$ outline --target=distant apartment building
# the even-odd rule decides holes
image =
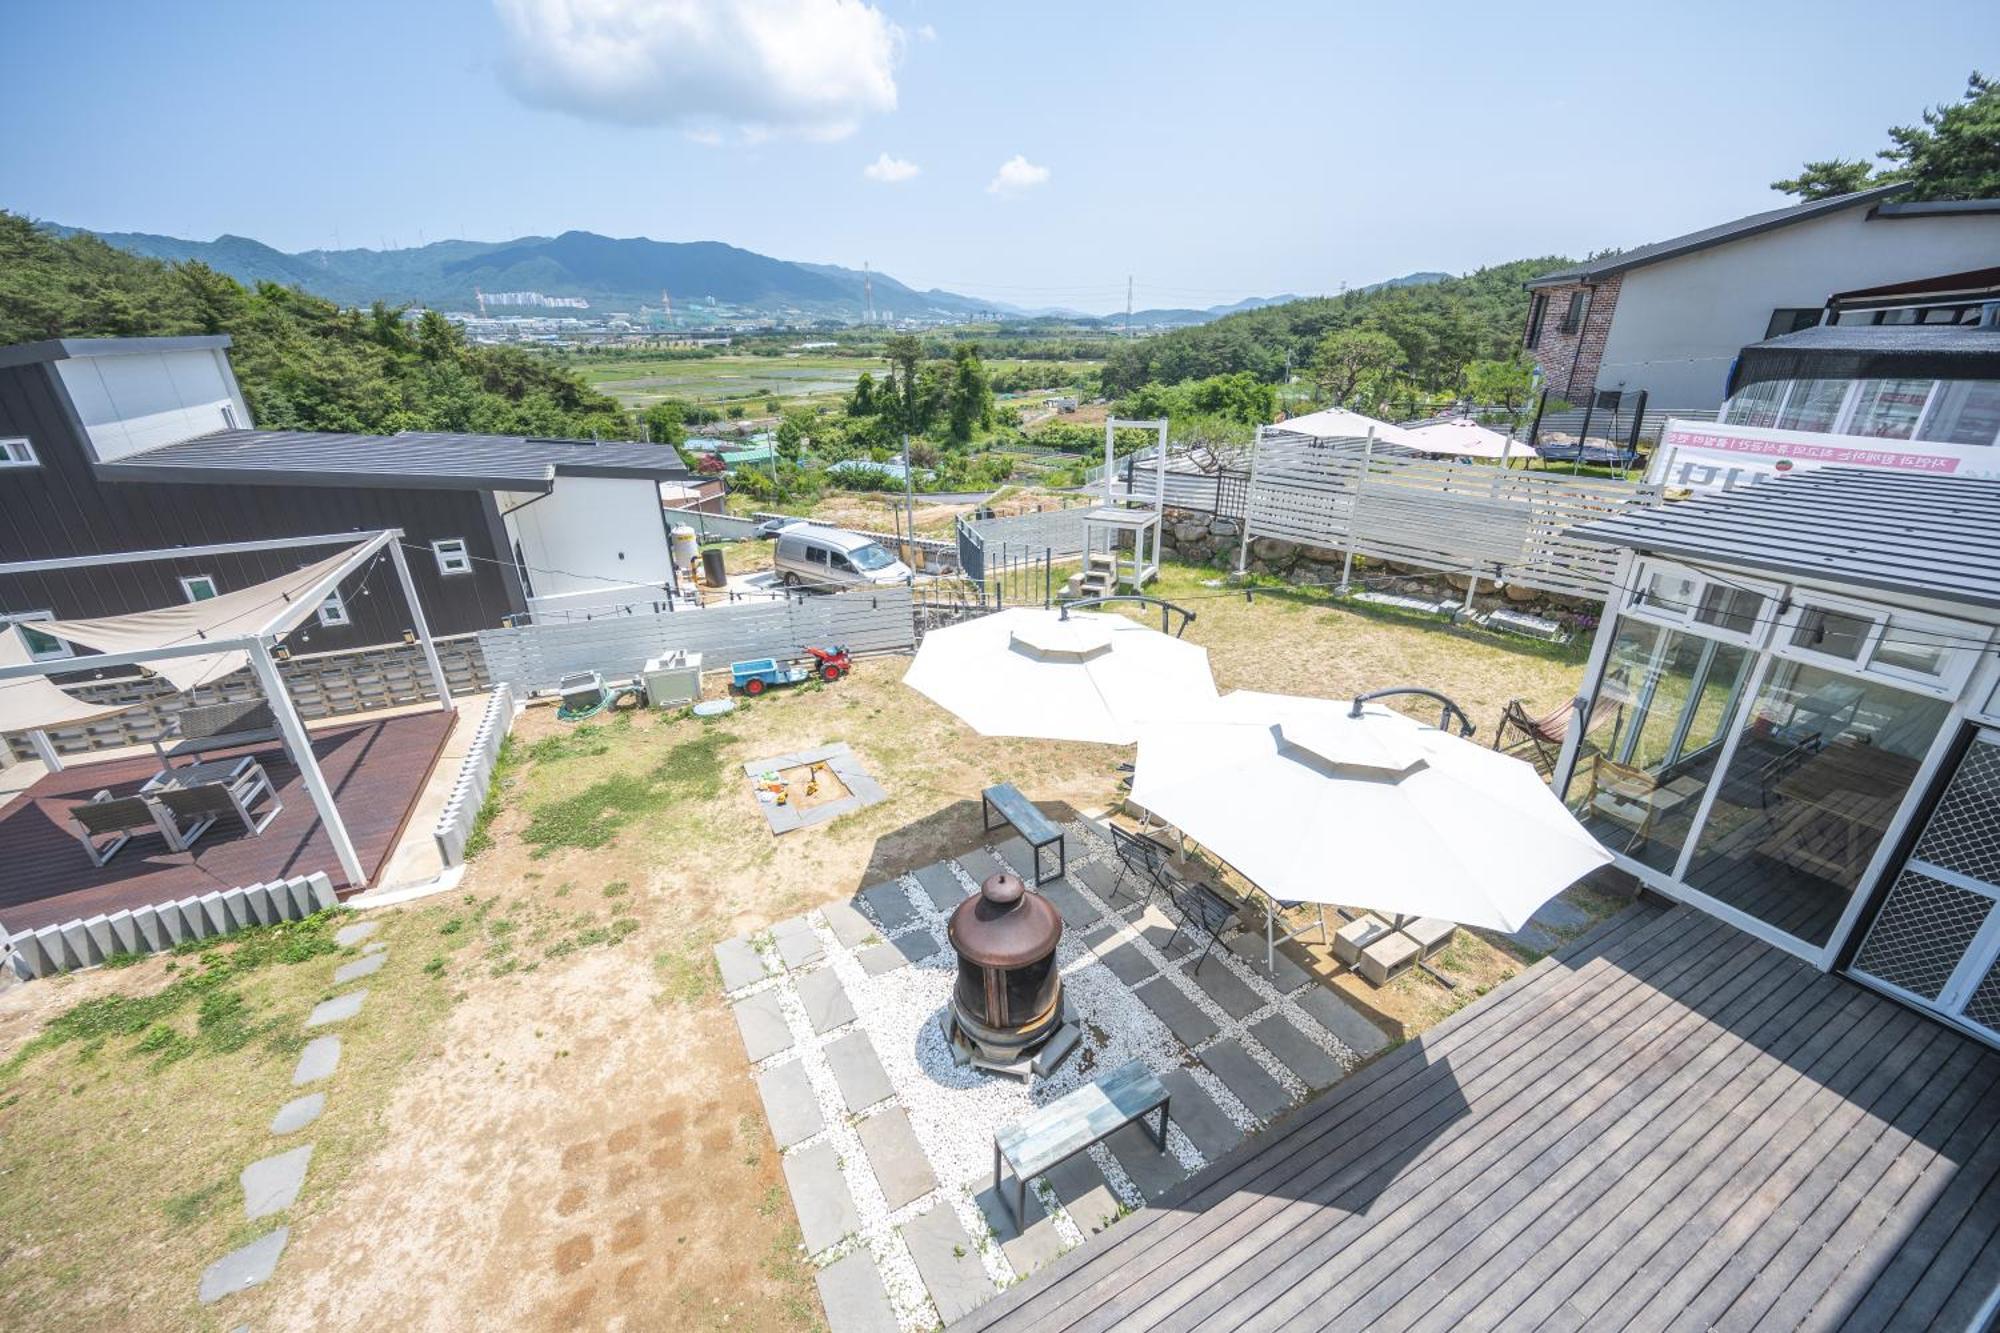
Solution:
[[[1894,201],[1901,187],[1893,185],[1764,212],[1543,275],[1528,284],[1531,298],[1524,343],[1554,397],[1580,405],[1595,391],[1647,392],[1652,409],[1708,410],[1722,404],[1739,348],[1822,323],[1831,297],[1986,268],[2000,255],[2000,200],[1935,203]]]

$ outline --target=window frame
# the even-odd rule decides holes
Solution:
[[[441,576],[453,577],[473,574],[474,568],[468,543],[462,538],[434,539],[430,544]]]
[[[1773,622],[1783,620],[1772,613],[1786,592],[1783,585],[1756,579],[1733,577],[1724,579],[1689,565],[1667,559],[1649,558],[1636,563],[1632,585],[1619,608],[1618,614],[1669,629],[1685,630],[1693,636],[1758,649],[1769,639]],[[1748,592],[1764,598],[1764,604],[1746,631],[1695,617],[1711,587],[1731,592]],[[1683,606],[1667,606],[1645,600],[1651,583],[1657,575],[1693,580],[1694,586]]]
[[[1990,647],[1991,627],[1928,613],[1911,611],[1809,589],[1794,589],[1791,608],[1780,618],[1770,646],[1773,655],[1949,701],[1958,700],[1985,649],[1969,646],[1984,640]],[[1791,642],[1806,616],[1816,610],[1869,621],[1858,655],[1848,659]],[[1950,641],[1945,648],[1944,669],[1935,675],[1877,660],[1879,649],[1892,630],[1915,631]]]
[[[221,595],[219,583],[214,576],[207,574],[195,574],[179,577],[179,583],[185,601],[191,604],[213,599]],[[195,591],[195,585],[206,584],[209,592],[206,597],[198,596]]]
[[[0,469],[21,469],[40,467],[40,460],[31,440],[27,435],[15,436],[0,436]]]
[[[1543,292],[1536,292],[1531,295],[1531,301],[1524,344],[1527,349],[1533,350],[1539,347],[1547,314],[1547,295]]]
[[[315,613],[318,624],[327,628],[351,626],[353,622],[341,592],[337,588],[329,591]]]
[[[1559,332],[1565,335],[1573,335],[1580,332],[1587,318],[1588,306],[1588,293],[1586,289],[1578,288],[1570,293],[1568,303],[1559,326]]]
[[[21,635],[21,642],[28,648],[30,662],[40,662],[66,660],[76,657],[75,649],[66,641],[49,635],[42,635],[57,645],[54,650],[36,651],[25,635]],[[29,624],[35,622],[53,622],[56,618],[51,609],[22,612],[0,612],[0,629],[7,629],[19,624]]]

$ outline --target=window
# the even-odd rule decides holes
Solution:
[[[1820,323],[1822,311],[1818,308],[1776,308],[1772,313],[1764,337],[1769,339],[1816,326]]]
[[[442,539],[431,542],[440,573],[447,576],[468,574],[472,572],[471,558],[464,539]]]
[[[828,553],[822,548],[808,545],[804,548],[805,558],[809,563],[826,564],[828,560]]]
[[[0,437],[0,468],[23,467],[33,467],[39,463],[31,443],[26,437]]]
[[[31,622],[54,620],[53,612],[46,610],[18,613],[0,613],[0,627],[11,625],[17,627],[33,661],[44,661],[73,657],[73,650],[66,641],[31,628]]]
[[[1933,398],[1925,418],[1917,433],[1918,439],[1964,445],[1992,445],[2000,442],[2000,380],[1943,381]]]
[[[1861,381],[1845,433],[1876,438],[1907,439],[1912,437],[1937,381],[1929,379],[1891,378]]]
[[[1584,291],[1578,290],[1570,294],[1567,307],[1559,330],[1565,334],[1573,334],[1578,332],[1582,326],[1588,297]]]
[[[1768,427],[1774,425],[1788,385],[1782,381],[1759,381],[1744,385],[1731,396],[1724,407],[1721,419],[1726,424],[1759,427]]]
[[[219,595],[219,588],[214,578],[207,575],[184,576],[179,580],[184,596],[188,602],[198,602],[211,599]]]
[[[841,571],[850,573],[854,572],[854,567],[845,555],[837,552],[830,554],[831,568]]]
[[[1539,346],[1547,309],[1547,299],[1546,294],[1538,292],[1532,295],[1525,338],[1525,345],[1529,350]]]
[[[895,563],[895,557],[887,550],[878,544],[871,542],[865,545],[857,547],[851,554],[852,561],[860,570],[871,571],[885,568]]]
[[[1733,577],[1728,580],[1664,561],[1650,560],[1643,564],[1628,603],[1628,612],[1659,624],[1699,626],[1703,638],[1733,640],[1747,645],[1762,639],[1761,629],[1769,620],[1775,587],[1745,583]]]
[[[1792,382],[1776,423],[1779,428],[1816,432],[1827,432],[1833,429],[1846,398],[1851,381],[1821,379]]]
[[[352,623],[342,597],[338,590],[329,593],[318,609],[317,618],[321,625],[331,627],[345,626]]]
[[[1859,603],[1840,602],[1813,594],[1805,596],[1777,640],[1782,654],[1853,672],[1881,677],[1944,697],[1955,697],[1977,661],[1978,646],[1988,638],[1986,630],[1968,623]]]

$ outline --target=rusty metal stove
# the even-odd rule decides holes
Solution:
[[[958,962],[947,1035],[962,1055],[979,1066],[1018,1073],[1063,1022],[1063,994],[1055,955],[1063,924],[1057,909],[1015,875],[1003,871],[988,878],[977,894],[958,905],[948,922],[948,937]]]

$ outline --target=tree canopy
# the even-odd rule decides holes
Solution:
[[[1772,182],[1773,189],[1810,201],[1899,181],[1909,183],[1903,198],[1915,201],[2000,198],[2000,83],[1974,70],[1960,100],[1925,109],[1918,124],[1888,128],[1889,146],[1874,154],[1885,165],[1878,169],[1865,160],[1834,158],[1808,162],[1797,176]]]

